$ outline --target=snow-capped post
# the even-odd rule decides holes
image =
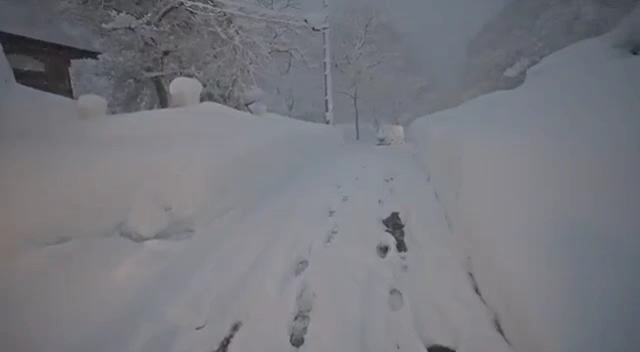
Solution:
[[[325,123],[329,125],[333,125],[333,96],[332,87],[331,64],[330,36],[329,33],[329,9],[328,0],[323,0],[323,11],[319,13],[313,14],[305,18],[305,22],[315,31],[321,31],[323,35],[323,49],[324,55],[323,66],[325,113]]]
[[[196,105],[200,103],[200,96],[203,90],[203,86],[197,79],[185,77],[178,77],[171,82],[169,88],[171,99],[170,100],[171,107],[182,107],[190,105]]]
[[[83,95],[78,98],[77,103],[78,111],[80,118],[85,120],[99,117],[106,116],[108,111],[108,103],[106,99],[98,95],[90,94],[86,94],[88,95]]]

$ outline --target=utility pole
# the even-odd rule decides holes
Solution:
[[[324,82],[325,104],[325,123],[332,126],[334,122],[333,111],[333,103],[331,65],[331,58],[329,28],[329,9],[328,0],[323,0],[323,7],[326,15],[322,33],[323,33],[324,66]]]
[[[324,95],[325,119],[325,123],[329,125],[334,125],[333,106],[332,77],[331,72],[331,55],[330,44],[329,21],[329,9],[328,0],[323,0],[323,8],[322,12],[314,14],[315,15],[304,20],[309,25],[313,31],[322,32],[323,40],[323,54],[324,52],[323,67]]]

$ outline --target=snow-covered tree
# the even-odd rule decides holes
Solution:
[[[356,8],[350,8],[345,17],[339,19],[334,36],[340,38],[335,49],[334,65],[341,77],[337,81],[340,86],[338,92],[347,97],[352,105],[353,109],[356,135],[357,140],[360,136],[359,124],[360,118],[361,91],[363,86],[374,80],[373,69],[384,61],[384,56],[376,49],[376,44],[373,40],[374,31],[378,25],[378,15],[372,7],[360,6]]]
[[[365,1],[354,1],[334,11],[336,15],[332,23],[332,31],[334,47],[334,70],[337,74],[335,80],[336,90],[342,98],[336,100],[336,119],[343,118],[347,114],[352,113],[356,126],[356,138],[360,137],[359,126],[362,122],[373,123],[376,119],[382,122],[392,122],[399,120],[401,116],[413,111],[419,103],[418,88],[426,84],[416,77],[414,64],[409,59],[401,37],[396,31],[386,11]]]
[[[213,101],[237,108],[246,109],[243,99],[245,93],[257,86],[275,52],[287,53],[292,61],[303,55],[290,44],[289,28],[297,24],[293,16],[285,16],[284,11],[295,8],[295,3],[289,0],[253,2],[249,0],[142,0],[134,2],[125,0],[66,0],[66,13],[75,13],[77,18],[93,23],[99,40],[100,49],[104,52],[99,62],[84,62],[76,65],[73,71],[75,91],[97,93],[107,96],[117,112],[168,106],[166,87],[171,80],[179,76],[194,77],[204,84],[203,100]],[[100,87],[110,92],[94,92]]]
[[[512,0],[507,3],[503,10],[483,26],[479,33],[468,44],[468,60],[459,92],[455,94],[458,98],[454,105],[467,99],[499,89],[510,89],[522,83],[527,69],[536,64],[546,56],[554,52],[583,39],[603,34],[611,29],[637,4],[639,0]]]

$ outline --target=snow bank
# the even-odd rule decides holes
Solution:
[[[229,232],[214,229],[221,221],[230,227],[267,200],[278,196],[313,163],[332,160],[332,146],[340,146],[341,136],[327,127],[269,115],[260,118],[212,103],[82,121],[77,121],[77,102],[19,86],[7,106],[0,106],[0,209],[0,276],[4,288],[0,294],[3,316],[21,318],[0,320],[0,340],[11,350],[83,351],[88,346],[99,346],[103,351],[158,350],[131,347],[146,337],[147,322],[154,326],[167,320],[156,313],[182,292],[201,263]],[[168,345],[159,350],[172,350]]]
[[[526,352],[549,351],[621,351],[633,349],[640,334],[640,281],[636,270],[640,265],[640,186],[640,59],[617,45],[620,31],[579,43],[546,58],[538,65],[529,70],[525,84],[516,90],[491,94],[467,103],[458,108],[421,118],[408,127],[408,136],[416,145],[461,249],[460,258],[466,260],[488,305],[495,313],[515,351]],[[640,12],[636,11],[628,21],[638,21]]]
[[[258,120],[248,114],[215,104],[207,103],[180,109],[144,112],[128,115],[114,115],[107,119],[78,121],[77,102],[19,86],[7,105],[2,106],[0,137],[0,190],[3,195],[0,225],[1,240],[17,238],[24,244],[47,242],[62,236],[89,237],[110,232],[130,214],[148,213],[157,215],[157,209],[171,207],[181,218],[190,217],[210,199],[211,193],[232,198],[249,192],[247,186],[234,194],[225,182],[240,181],[240,177],[231,178],[232,165],[241,166],[240,155],[253,161],[259,153],[263,157],[286,143],[307,137],[311,144],[327,131],[325,127],[284,118],[267,116]],[[133,210],[136,197],[142,197],[153,209]],[[273,163],[289,163],[295,159],[278,150],[284,159]],[[272,180],[267,172],[263,181],[244,181],[257,184]],[[254,170],[249,173],[256,178],[259,174]],[[289,137],[296,130],[300,136]],[[27,214],[39,214],[33,218]],[[284,167],[278,173],[290,168]]]
[[[172,81],[169,88],[171,99],[171,105],[174,107],[182,107],[190,105],[195,105],[200,103],[200,98],[203,88],[202,84],[196,79],[185,77],[178,77]]]
[[[107,115],[108,106],[107,99],[97,95],[90,94],[86,95],[83,95],[78,98],[78,110],[79,114],[82,119],[87,119],[99,117]]]

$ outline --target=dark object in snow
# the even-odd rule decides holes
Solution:
[[[456,352],[456,351],[448,347],[435,344],[437,345],[432,345],[427,347],[427,351],[430,352]]]
[[[390,216],[383,220],[383,223],[387,229],[393,231],[400,230],[404,229],[404,226],[399,215],[399,212],[392,212]]]
[[[233,324],[230,331],[220,343],[218,347],[214,352],[227,352],[230,344],[232,340],[235,335],[239,330],[243,324],[239,321]]]
[[[294,328],[290,336],[290,342],[293,347],[298,348],[304,344],[305,340],[304,336],[306,335],[310,321],[309,312],[304,311],[300,311],[295,316],[293,324]]]
[[[388,253],[389,249],[389,247],[388,245],[383,243],[379,243],[376,248],[377,253],[380,258],[385,258]]]
[[[313,294],[307,287],[303,287],[298,294],[296,301],[297,311],[291,326],[290,343],[293,347],[298,348],[304,344],[305,340],[305,335],[307,334],[310,321],[310,315],[312,308]]]
[[[388,304],[391,311],[396,312],[402,309],[404,302],[402,293],[397,289],[393,288],[389,293]]]
[[[294,273],[295,276],[297,277],[301,275],[308,267],[309,265],[309,261],[305,259],[301,259],[299,260],[298,260],[295,266]]]
[[[502,327],[500,320],[497,314],[494,311],[494,314],[493,323],[496,330],[501,336],[505,341],[507,344],[511,346],[511,344],[509,340],[507,338]]]
[[[384,226],[386,227],[386,231],[393,236],[396,241],[396,247],[397,251],[401,253],[407,251],[407,247],[404,239],[405,235],[404,230],[404,225],[402,222],[398,212],[392,212],[391,215],[382,221]]]

